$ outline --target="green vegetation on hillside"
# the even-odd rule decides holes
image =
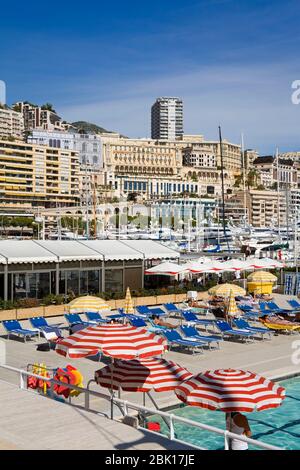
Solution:
[[[71,123],[73,127],[74,127],[79,131],[86,133],[93,133],[97,134],[106,133],[112,132],[107,130],[106,129],[95,124],[84,121],[78,121]]]

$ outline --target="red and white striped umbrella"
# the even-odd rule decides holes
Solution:
[[[160,358],[125,361],[119,360],[95,372],[95,379],[98,384],[104,387],[117,390],[119,388],[125,391],[146,392],[152,390],[159,392],[174,390],[182,381],[192,377],[191,373],[176,363]]]
[[[159,275],[176,276],[183,273],[187,271],[184,265],[180,265],[175,263],[169,262],[165,262],[155,266],[154,266],[146,270],[145,273],[147,275]]]
[[[129,325],[115,324],[110,324],[106,325],[92,326],[78,331],[72,335],[59,341],[55,349],[58,354],[72,358],[80,358],[95,355],[100,351],[105,355],[120,359],[130,359],[152,357],[162,354],[167,348],[167,342],[161,337],[149,332],[145,329],[135,328]]]
[[[225,270],[225,268],[223,262],[217,260],[213,260],[201,264],[196,262],[197,263],[191,263],[189,267],[189,271],[192,273],[207,273],[220,272]]]
[[[254,373],[248,371],[229,369],[221,369],[214,371],[206,371],[205,373],[196,375],[182,383],[182,384],[174,390],[178,398],[188,405],[200,407],[213,410],[220,410],[224,412],[246,412],[259,411],[280,406],[285,396],[285,389],[271,381]]]
[[[251,259],[247,261],[246,262],[250,268],[258,269],[269,268],[269,269],[274,268],[281,268],[283,267],[283,263],[276,261],[278,260],[273,260],[269,258],[263,258],[259,259]]]

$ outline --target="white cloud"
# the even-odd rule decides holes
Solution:
[[[275,64],[258,63],[238,66],[206,66],[186,72],[178,73],[178,66],[162,77],[139,80],[131,80],[110,84],[110,90],[114,88],[115,94],[106,99],[105,84],[100,91],[98,84],[88,83],[82,91],[86,101],[72,106],[65,106],[59,109],[64,118],[70,120],[85,120],[97,123],[108,129],[117,131],[133,137],[142,137],[150,135],[150,108],[156,96],[181,96],[184,100],[184,112],[185,132],[190,133],[203,133],[209,138],[217,138],[217,125],[222,124],[224,137],[239,142],[241,130],[244,132],[247,146],[257,148],[263,152],[272,152],[276,145],[284,149],[299,148],[299,133],[300,105],[296,106],[291,103],[291,85],[294,79],[300,78],[294,70],[294,66],[287,63]]]

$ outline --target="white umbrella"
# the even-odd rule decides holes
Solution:
[[[213,260],[212,261],[206,262],[202,264],[198,263],[191,264],[189,268],[190,272],[193,273],[216,273],[224,271],[224,262]]]
[[[169,262],[165,262],[155,266],[154,266],[146,270],[145,273],[147,275],[158,275],[175,276],[179,274],[181,274],[187,271],[185,265],[180,265],[175,263]]]
[[[224,270],[229,271],[235,271],[233,272],[239,271],[243,271],[249,269],[253,269],[249,267],[249,263],[246,261],[238,259],[230,259],[232,260],[225,261],[224,264]]]
[[[255,258],[256,259],[251,259],[247,260],[247,262],[249,266],[249,268],[255,269],[259,269],[270,268],[268,269],[276,268],[280,268],[284,265],[276,260],[275,260],[268,258],[263,258],[259,259]]]

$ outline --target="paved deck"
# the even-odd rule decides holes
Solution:
[[[36,434],[43,448],[58,448],[59,441],[55,436],[59,432],[62,439],[65,435],[64,448],[89,448],[88,445],[99,446],[90,448],[108,449],[128,448],[132,449],[141,448],[169,448],[153,446],[166,446],[170,443],[162,438],[164,442],[151,441],[145,432],[135,430],[129,427],[94,414],[87,414],[77,407],[70,407],[26,392],[22,392],[8,384],[4,385],[0,382],[0,397],[1,415],[5,417],[2,422],[7,423],[4,429],[0,430],[0,447],[11,446],[22,448],[36,448],[36,442],[31,439],[27,443],[25,432],[29,416],[39,416],[43,424],[39,424]],[[247,344],[236,341],[223,341],[220,350],[205,350],[204,355],[194,355],[177,351],[168,351],[164,356],[184,366],[193,373],[209,369],[224,368],[241,368],[251,370],[270,378],[295,373],[300,373],[300,365],[294,364],[291,357],[295,351],[293,347],[294,340],[300,342],[300,334],[291,335],[279,334],[270,341],[264,341],[258,340],[251,344]],[[52,351],[48,352],[42,352],[36,351],[37,342],[31,341],[25,344],[20,340],[3,340],[6,347],[6,364],[20,368],[25,368],[28,363],[41,362],[46,363],[50,367],[64,366],[69,363],[79,368],[83,375],[85,384],[93,377],[95,371],[103,366],[104,362],[96,362],[88,358],[77,360],[66,359]],[[179,403],[174,393],[169,392],[152,394],[161,409]],[[108,414],[109,410],[108,401],[93,397],[90,402],[97,411]],[[138,403],[143,404],[143,394],[137,393],[122,392],[122,398]],[[0,379],[13,384],[18,384],[18,377],[12,373],[0,370]],[[282,307],[286,307],[285,299],[281,296],[275,299]],[[80,405],[83,401],[83,396],[73,399],[75,404]],[[83,436],[80,440],[76,429],[85,429]],[[60,416],[66,416],[72,424],[68,427],[66,418],[60,421]],[[93,390],[102,391],[97,385],[92,385]],[[57,417],[49,420],[46,426],[48,413],[51,419],[52,414]],[[28,410],[23,413],[18,408],[25,409],[28,401]],[[146,405],[152,408],[151,403],[147,398]],[[35,427],[32,423],[30,432],[34,432]],[[0,326],[0,336],[4,333]],[[25,431],[19,433],[19,427]],[[54,324],[59,319],[53,319]],[[87,435],[93,436],[88,440]],[[176,322],[174,318],[170,321]],[[69,445],[74,447],[65,447]]]
[[[95,414],[86,412],[75,407],[66,405],[32,393],[20,390],[13,385],[0,382],[0,403],[6,405],[1,407],[0,448],[5,449],[43,450],[66,449],[76,450],[81,449],[89,450],[106,449],[129,450],[148,449],[152,450],[177,449],[185,449],[189,447],[169,441],[162,436],[154,435],[146,431],[135,429],[131,427]]]

